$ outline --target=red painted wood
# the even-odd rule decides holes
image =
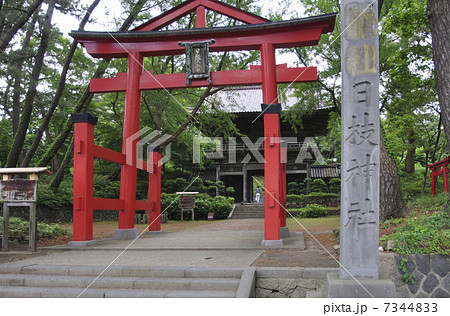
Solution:
[[[430,176],[432,180],[432,188],[431,190],[432,196],[436,195],[436,188],[437,178],[439,175],[443,175],[444,191],[448,193],[449,191],[448,180],[448,176],[449,170],[448,166],[450,163],[450,155],[442,160],[432,164],[428,164],[428,168],[432,171],[431,172]]]
[[[449,192],[448,179],[448,171],[449,173],[448,165],[444,165],[443,168],[443,178],[444,188],[444,192],[448,193]]]
[[[280,143],[274,140],[280,137],[280,125],[278,113],[264,113],[264,134],[265,138],[264,145],[264,150],[265,166],[264,170],[265,184],[265,219],[264,240],[280,240],[280,197],[281,193],[280,182]],[[274,104],[278,103],[277,83],[276,71],[275,48],[272,44],[263,44],[261,47],[262,80],[263,100],[263,104]]]
[[[149,185],[148,192],[149,200],[153,202],[155,207],[149,212],[149,231],[161,231],[161,220],[160,216],[161,212],[161,166],[158,166],[161,159],[161,153],[154,151],[156,152],[149,152],[149,155],[152,155],[148,159],[152,162],[153,170],[149,171]]]
[[[205,28],[206,26],[206,16],[205,7],[203,6],[198,6],[196,9],[196,28]]]
[[[126,159],[124,154],[118,152],[102,147],[96,145],[95,144],[93,148],[94,150],[94,154],[93,152],[94,157],[113,162],[121,164],[125,164]]]
[[[122,210],[124,207],[124,200],[114,199],[94,198],[93,201],[93,209],[96,210]]]
[[[88,241],[93,239],[93,171],[94,125],[84,122],[74,123],[75,129],[74,142],[78,144],[79,148],[74,154],[74,184],[73,197],[74,201],[73,212],[73,241]]]
[[[161,29],[163,27],[168,25],[192,12],[199,6],[203,6],[209,9],[238,20],[249,24],[270,22],[270,20],[255,15],[214,0],[193,0],[191,1],[186,1],[175,7],[165,12],[151,20],[137,27],[132,31],[149,31]]]
[[[119,212],[119,229],[129,229],[134,227],[135,204],[136,196],[136,180],[137,176],[136,159],[136,143],[138,138],[128,150],[126,145],[127,139],[139,131],[140,121],[141,93],[139,85],[142,68],[143,56],[136,52],[130,52],[128,59],[128,64],[127,81],[125,103],[123,142],[122,152],[126,155],[132,155],[132,165],[126,164],[122,165],[121,176],[120,199],[124,201],[124,206],[123,210]]]
[[[286,187],[286,172],[287,152],[287,148],[282,146],[281,151],[281,173],[280,177],[281,183],[280,204],[281,204],[280,211],[280,227],[286,227],[286,196],[287,192]]]
[[[253,50],[259,50],[261,43],[271,43],[277,48],[290,48],[317,45],[320,38],[321,34],[325,33],[329,23],[319,22],[315,22],[314,26],[302,24],[288,28],[277,28],[273,30],[255,31],[226,32],[214,34],[205,30],[205,34],[179,35],[164,38],[158,37],[126,38],[116,38],[112,36],[109,38],[92,38],[77,36],[77,40],[82,43],[88,53],[94,57],[99,58],[126,58],[129,51],[137,51],[145,56],[181,55],[185,53],[185,49],[177,44],[181,41],[205,41],[214,38],[216,42],[208,48],[211,52]]]
[[[164,88],[167,89],[181,89],[197,87],[203,87],[208,86],[206,80],[193,80],[190,86],[186,86],[186,73],[170,74],[165,74],[155,75],[150,72],[144,72],[140,79],[140,86],[141,90],[155,90]],[[258,85],[262,83],[262,75],[261,68],[251,66],[251,70],[243,70],[225,71],[211,72],[211,86],[250,85]],[[317,80],[317,67],[288,68],[277,67],[276,74],[278,83],[305,82],[312,82]],[[90,91],[94,93],[117,92],[125,91],[126,85],[126,74],[119,72],[117,78],[105,78],[91,79]]]
[[[137,200],[139,201],[135,201],[135,209],[138,210],[147,210],[151,211],[155,209],[155,203],[152,201],[147,201]]]

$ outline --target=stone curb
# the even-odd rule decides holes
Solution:
[[[236,298],[255,298],[256,292],[255,293],[256,289],[255,290],[256,284],[256,269],[254,268],[248,268],[243,271],[242,276],[240,280],[239,286],[236,294]]]

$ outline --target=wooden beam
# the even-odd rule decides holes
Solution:
[[[193,80],[190,86],[186,86],[186,73],[170,74],[163,74],[155,75],[151,71],[141,74],[140,85],[141,90],[174,89],[179,89],[201,87],[208,87],[207,80]],[[215,87],[237,85],[260,85],[262,82],[261,70],[257,67],[251,67],[251,70],[240,70],[211,72],[211,85]],[[286,68],[281,66],[276,69],[277,79],[277,83],[305,82],[313,82],[317,80],[317,67]],[[117,92],[125,91],[126,83],[126,73],[119,73],[117,77],[113,78],[105,78],[91,79],[90,91],[94,93]]]

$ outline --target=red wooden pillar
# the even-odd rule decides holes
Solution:
[[[161,212],[161,166],[159,165],[161,158],[161,147],[155,146],[149,152],[149,162],[152,166],[152,169],[149,169],[149,183],[148,192],[149,202],[152,202],[153,208],[149,212],[149,226],[148,230],[151,232],[161,232],[161,220],[160,216]]]
[[[74,139],[74,178],[73,201],[73,242],[84,242],[93,240],[93,174],[94,170],[93,166],[94,136],[94,128],[98,119],[87,113],[81,114],[72,114],[71,119],[75,126]]]
[[[448,168],[448,164],[445,164],[443,167],[443,178],[444,188],[444,192],[449,193],[448,178],[448,174],[449,170]]]
[[[433,168],[432,167],[430,176],[431,178],[431,192],[432,196],[436,195],[436,179],[435,168]]]
[[[280,174],[281,183],[280,204],[281,204],[280,213],[280,227],[286,227],[286,196],[287,192],[286,187],[286,175],[287,153],[287,144],[286,142],[282,142],[281,151],[281,176]]]
[[[281,106],[278,102],[275,51],[273,44],[269,43],[265,43],[261,45],[262,81],[263,99],[262,110],[264,114],[264,133],[265,139],[264,144],[265,166],[264,170],[265,184],[265,222],[264,239],[262,243],[263,246],[275,246],[282,245],[280,238],[280,194],[281,190],[280,185],[280,126],[279,116],[281,111]]]
[[[198,6],[196,10],[196,28],[205,28],[206,26],[206,16],[205,7],[203,6]]]
[[[120,199],[124,201],[124,209],[119,212],[119,220],[118,229],[130,229],[134,228],[135,203],[136,199],[136,182],[137,176],[136,159],[137,155],[135,146],[138,139],[135,140],[132,145],[127,147],[127,139],[135,134],[139,131],[140,121],[141,94],[140,87],[140,77],[142,72],[143,56],[137,52],[133,51],[129,53],[128,60],[127,83],[126,87],[125,108],[123,134],[123,143],[122,152],[127,156],[132,155],[132,165],[126,164],[122,165],[121,176]]]

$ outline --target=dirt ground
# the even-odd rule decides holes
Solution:
[[[302,251],[296,250],[267,250],[251,265],[255,266],[278,267],[338,267],[338,263],[339,257],[333,246],[338,244],[332,230],[339,226],[339,216],[328,216],[328,217],[317,219],[296,219],[288,218],[287,224],[291,232],[304,232],[306,248]],[[205,221],[198,221],[170,222],[162,225],[163,232],[173,232],[191,229],[195,231],[212,231],[227,230],[231,231],[244,230],[264,230],[264,219],[243,219],[241,220],[224,220],[211,222]],[[23,244],[19,245],[11,244],[10,250],[16,253],[0,253],[0,263],[4,263],[27,258],[34,256],[41,255],[48,251],[44,250],[37,254],[33,254],[27,253],[27,245]],[[117,222],[94,222],[94,239],[98,240],[112,237],[115,229],[117,228]],[[48,246],[67,243],[72,239],[69,237],[61,237],[54,240],[45,240],[39,243],[38,247]],[[143,224],[135,225],[141,233],[147,226]],[[72,223],[62,224],[68,231],[72,231]]]

